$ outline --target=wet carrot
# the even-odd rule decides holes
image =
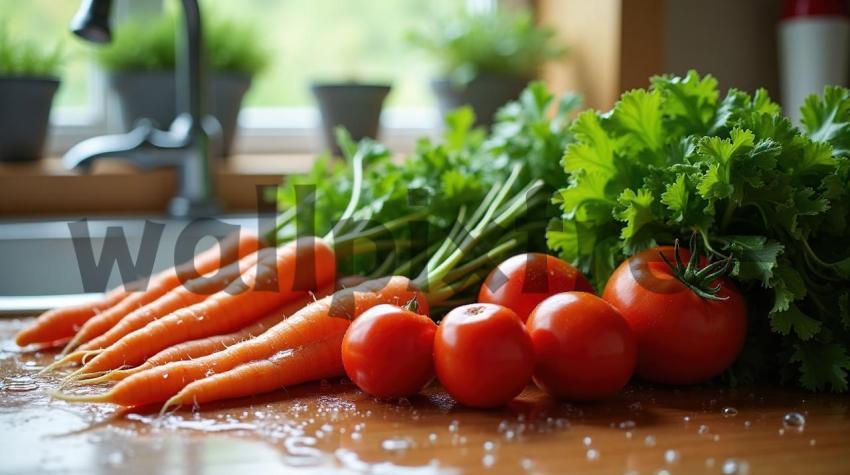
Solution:
[[[96,350],[100,350],[108,347],[124,336],[140,328],[181,308],[188,307],[203,300],[226,287],[255,264],[259,253],[255,252],[214,272],[215,278],[210,280],[210,274],[196,278],[170,291],[156,300],[142,307],[131,312],[124,317],[114,326],[105,333],[81,345],[74,351],[52,365],[50,369],[70,364],[80,363],[85,356],[99,354]]]
[[[56,397],[73,401],[106,402],[127,406],[139,406],[169,400],[169,405],[208,401],[254,394],[342,373],[341,342],[350,321],[371,307],[384,303],[402,305],[416,298],[421,309],[427,310],[427,303],[422,293],[411,286],[409,278],[397,277],[368,281],[356,287],[342,290],[307,306],[257,337],[232,346],[222,351],[194,360],[171,363],[138,373],[120,382],[104,394],[79,396],[58,393]],[[263,378],[250,377],[253,371],[262,372]]]
[[[321,239],[313,237],[302,237],[276,249],[262,250],[257,265],[225,289],[194,305],[180,309],[125,336],[95,357],[76,373],[74,377],[118,368],[126,365],[135,366],[162,350],[178,343],[237,330],[255,321],[273,309],[295,300],[334,282],[336,264],[333,250]],[[277,279],[276,288],[267,287]]]
[[[304,296],[271,312],[256,322],[238,331],[185,342],[172,346],[161,351],[147,360],[142,364],[133,368],[110,371],[99,377],[80,381],[84,384],[96,384],[111,381],[118,381],[137,373],[173,362],[191,360],[206,356],[224,350],[233,345],[260,335],[267,330],[307,305],[331,293],[330,287],[326,287],[315,294]]]
[[[72,337],[81,327],[86,322],[100,313],[119,303],[130,294],[124,287],[119,287],[110,291],[101,299],[94,302],[53,309],[42,314],[29,326],[18,333],[15,340],[18,346],[23,346],[35,343],[48,343]]]
[[[108,309],[85,323],[65,348],[64,353],[72,351],[82,344],[106,332],[116,324],[129,313],[157,299],[169,291],[183,284],[190,276],[206,274],[248,255],[256,251],[261,245],[261,240],[258,236],[250,232],[240,232],[224,239],[221,244],[199,254],[190,262],[164,270],[151,278],[147,287],[144,291],[132,293],[116,305]]]

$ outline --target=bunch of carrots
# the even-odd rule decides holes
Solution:
[[[392,222],[377,229],[346,229],[346,221],[358,208],[361,186],[356,169],[368,155],[367,151],[355,157],[355,182],[350,201],[338,224],[325,237],[303,236],[273,246],[254,234],[243,232],[196,256],[193,262],[163,271],[152,277],[146,291],[113,290],[97,303],[48,311],[16,337],[19,345],[67,343],[60,358],[43,371],[54,371],[75,367],[54,397],[69,401],[100,402],[131,406],[165,403],[162,409],[258,394],[305,382],[344,375],[341,353],[342,339],[350,323],[368,309],[384,304],[404,306],[416,300],[419,310],[452,305],[451,297],[477,286],[490,270],[489,264],[523,243],[523,228],[505,232],[530,209],[541,205],[546,199],[542,183],[537,179],[520,187],[521,165],[515,165],[501,185],[493,187],[470,215],[462,205],[456,219],[443,240],[427,247],[425,265],[414,266],[407,260],[392,271],[349,287],[338,287],[336,249],[354,239],[393,230]],[[70,391],[68,387],[110,382],[111,388],[99,393]]]
[[[291,178],[278,193],[278,201],[287,206],[273,231],[262,237],[242,231],[186,263],[153,275],[144,291],[130,291],[132,285],[113,290],[96,303],[48,311],[16,337],[19,345],[65,346],[59,358],[43,371],[66,373],[56,399],[136,406],[163,403],[163,409],[263,393],[296,384],[345,374],[342,359],[342,340],[351,322],[370,309],[385,304],[416,307],[436,320],[452,308],[474,301],[479,285],[503,256],[516,250],[534,251],[545,226],[553,164],[557,165],[567,133],[569,108],[561,102],[551,123],[547,109],[557,103],[541,84],[531,85],[514,105],[506,107],[488,141],[473,128],[474,116],[467,108],[448,118],[444,144],[421,141],[413,158],[398,164],[386,148],[368,139],[355,144],[344,134],[338,135],[346,164],[319,161],[308,176]],[[515,140],[512,130],[536,130]],[[413,224],[424,221],[426,228]]]

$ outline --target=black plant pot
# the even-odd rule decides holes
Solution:
[[[148,118],[154,120],[160,128],[168,128],[176,115],[176,80],[173,71],[132,71],[111,73],[110,78],[110,86],[118,94],[121,112],[122,128],[126,131],[130,130],[140,118]],[[209,101],[207,107],[208,112],[218,120],[222,129],[222,149],[224,157],[230,155],[237,127],[238,116],[244,96],[251,84],[251,77],[243,74],[218,72],[211,75],[209,83]]]
[[[447,79],[439,79],[432,81],[432,88],[437,96],[440,112],[443,117],[454,109],[466,105],[470,105],[476,114],[477,124],[489,127],[493,122],[496,112],[505,104],[516,99],[529,82],[528,78],[509,76],[480,76],[465,85],[459,85]]]
[[[54,96],[60,84],[59,79],[47,77],[40,78],[0,76],[0,161],[31,161],[40,158],[43,154],[49,122],[49,116]]]
[[[367,137],[377,138],[379,128],[380,116],[384,101],[392,87],[388,85],[349,83],[337,84],[315,84],[310,88],[317,99],[322,119],[323,133],[326,145],[334,155],[339,156],[341,152],[336,142],[334,131],[335,127],[342,126],[346,128],[354,140],[359,140]]]

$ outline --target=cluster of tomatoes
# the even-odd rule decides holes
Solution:
[[[744,343],[747,319],[744,301],[732,283],[722,276],[714,284],[715,298],[704,298],[680,279],[669,265],[676,257],[673,248],[663,247],[645,251],[624,262],[610,278],[601,297],[597,296],[585,276],[568,263],[546,254],[521,254],[502,262],[486,279],[479,292],[479,302],[454,308],[437,325],[419,309],[383,305],[370,309],[353,322],[345,336],[342,351],[344,367],[349,378],[368,395],[391,398],[415,394],[436,377],[453,398],[464,405],[483,408],[502,406],[516,397],[532,380],[543,390],[557,398],[574,401],[586,401],[606,398],[620,391],[634,375],[646,381],[668,384],[694,384],[716,377],[732,364]],[[668,256],[666,263],[658,253]]]

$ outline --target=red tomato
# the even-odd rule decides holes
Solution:
[[[452,397],[459,402],[470,407],[486,408],[504,405],[516,397],[530,381],[533,369],[533,350],[531,340],[521,320],[512,310],[498,305],[484,303],[467,305],[455,308],[446,315],[440,324],[436,334],[434,350],[434,358],[436,373],[439,380]]]
[[[638,343],[638,360],[636,375],[648,381],[670,384],[691,384],[703,382],[720,374],[733,363],[744,344],[747,325],[747,315],[745,303],[740,293],[729,279],[723,277],[708,286],[721,285],[716,297],[725,300],[712,300],[701,297],[681,282],[670,267],[658,256],[660,250],[670,262],[675,262],[673,247],[659,247],[637,254],[619,266],[608,281],[602,297],[619,310],[636,334]],[[690,251],[680,250],[681,259],[685,262],[690,258]]]
[[[399,307],[383,304],[369,309],[352,322],[344,337],[342,347],[342,360],[347,376],[365,393],[379,397],[403,397],[416,393],[434,378],[433,353],[434,335],[438,327],[430,318]]]
[[[553,396],[565,399],[583,401],[600,399],[613,395],[625,386],[634,372],[637,355],[637,346],[634,334],[627,323],[615,308],[597,296],[583,292],[566,292],[549,297],[536,307],[530,316],[527,325],[534,346],[535,358],[534,380],[537,385]]]
[[[557,293],[576,290],[594,293],[593,288],[584,275],[570,264],[550,255],[538,253],[529,253],[514,256],[504,261],[491,272],[482,285],[478,298],[479,302],[496,304],[511,308],[524,322],[535,307],[548,297]]]

